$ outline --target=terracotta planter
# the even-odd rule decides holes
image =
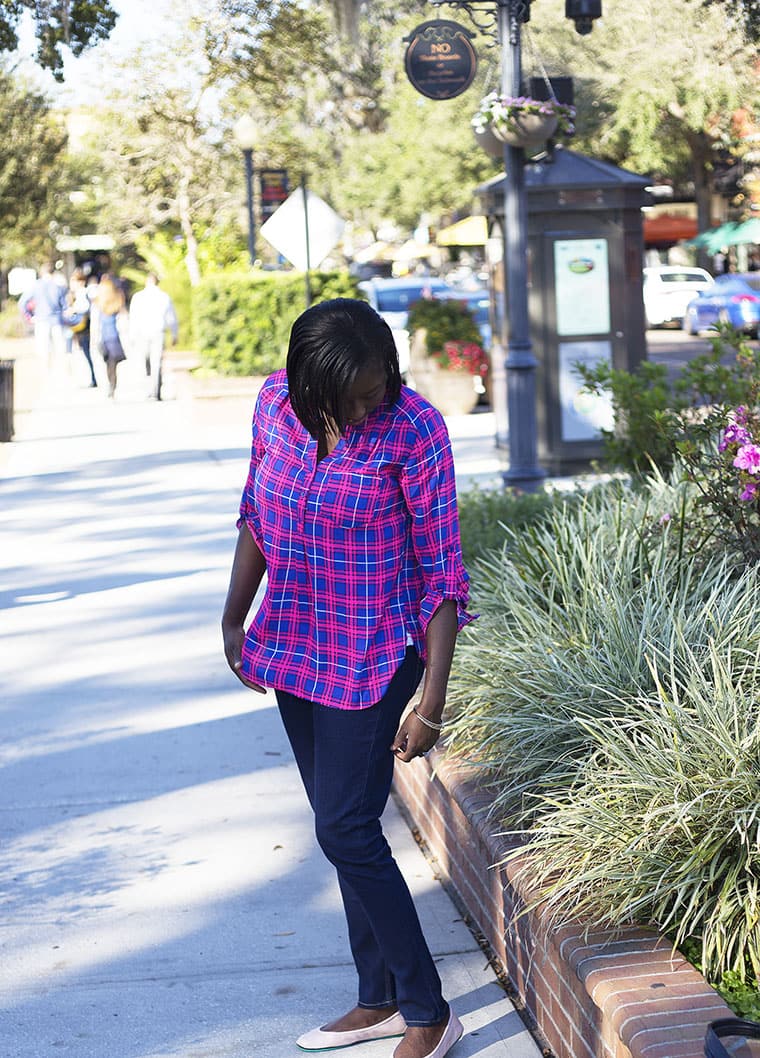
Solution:
[[[502,142],[517,147],[529,148],[539,146],[551,137],[557,128],[558,120],[556,116],[547,114],[533,114],[528,113],[515,115],[509,122],[498,123],[494,122],[490,127],[495,137]]]
[[[473,128],[473,132],[475,139],[478,144],[489,156],[500,159],[504,156],[504,142],[497,137],[490,126],[480,131]]]
[[[462,415],[471,413],[477,404],[478,396],[474,384],[474,377],[467,372],[449,370],[442,368],[433,361],[429,361],[428,366],[415,368],[413,379],[416,390],[440,411],[444,415]]]
[[[469,372],[449,370],[441,367],[437,362],[428,357],[426,347],[426,329],[420,327],[412,335],[410,345],[410,357],[411,383],[414,389],[424,397],[444,415],[469,414],[476,406],[478,398],[473,376]]]

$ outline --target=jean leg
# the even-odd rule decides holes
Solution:
[[[350,886],[339,875],[338,880],[347,924],[350,948],[359,980],[359,996],[358,1005],[373,1008],[395,1005],[395,985],[378,945],[369,920],[359,899]],[[283,691],[276,691],[280,713],[310,805],[314,808],[315,771],[314,712],[322,707]]]
[[[90,374],[91,382],[91,386],[96,386],[97,382],[91,354],[90,343],[90,336],[89,331],[84,331],[77,335],[75,339],[87,363]]]
[[[415,652],[410,650],[381,702],[367,709],[351,711],[318,707],[315,716],[315,807],[317,838],[328,859],[335,865],[343,885],[349,887],[363,908],[384,959],[395,982],[399,1007],[409,1025],[430,1025],[445,1017],[448,1007],[442,996],[440,978],[422,932],[412,898],[382,831],[380,817],[387,803],[395,762],[390,747],[402,713],[418,684],[422,669]]]

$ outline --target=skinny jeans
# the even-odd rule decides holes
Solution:
[[[335,866],[347,921],[350,945],[359,980],[358,1006],[375,1009],[397,1005],[408,1025],[425,1026],[439,1023],[448,1013],[438,973],[422,932],[411,895],[383,833],[380,819],[390,792],[395,757],[390,748],[404,710],[419,684],[424,666],[411,646],[382,699],[371,707],[354,710],[327,707],[278,690],[275,696],[314,815],[317,840],[327,859]]]

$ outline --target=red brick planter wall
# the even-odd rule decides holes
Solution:
[[[548,936],[542,935],[535,917],[523,916],[515,928],[509,922],[522,897],[513,883],[517,865],[494,867],[509,846],[496,835],[485,819],[490,799],[478,787],[471,771],[444,761],[434,750],[427,759],[396,765],[395,790],[471,916],[492,947],[530,1016],[558,1058],[702,1058],[705,1030],[709,1021],[731,1015],[731,1011],[701,975],[657,933],[633,927],[614,934],[568,926]]]

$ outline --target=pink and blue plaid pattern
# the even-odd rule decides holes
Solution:
[[[406,386],[394,406],[384,403],[356,427],[349,426],[333,452],[317,463],[317,445],[292,413],[284,370],[267,379],[258,397],[253,423],[252,461],[241,501],[239,525],[245,521],[266,559],[268,580],[264,600],[247,633],[243,653],[243,674],[252,681],[333,707],[351,709],[367,707],[379,701],[404,657],[409,638],[424,659],[426,626],[443,599],[457,600],[459,628],[467,623],[468,579],[461,557],[453,460],[448,435],[441,413]]]

